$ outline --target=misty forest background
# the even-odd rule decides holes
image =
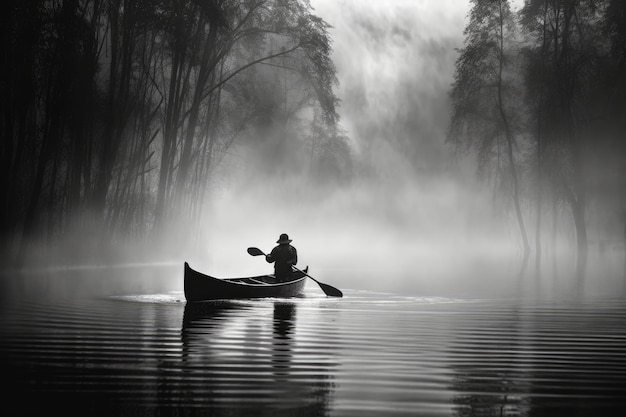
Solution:
[[[330,26],[306,0],[55,0],[7,0],[0,4],[1,96],[0,230],[4,263],[15,265],[48,261],[81,263],[88,259],[116,259],[132,248],[136,259],[159,259],[174,249],[183,254],[197,249],[212,231],[199,225],[208,223],[218,191],[243,181],[246,190],[262,189],[273,201],[292,200],[314,207],[330,195],[347,194],[368,184],[381,184],[391,202],[406,189],[373,163],[381,149],[342,128]],[[448,89],[445,139],[448,153],[459,166],[469,163],[489,192],[478,195],[509,228],[500,228],[524,263],[533,258],[537,267],[561,238],[572,242],[571,259],[584,272],[590,247],[623,247],[626,231],[626,2],[619,0],[528,0],[515,11],[507,0],[471,0],[462,46],[457,50],[453,81]],[[433,176],[414,162],[433,138],[394,136],[390,126],[385,141],[409,168],[401,173],[417,183]],[[399,212],[408,217],[420,214],[420,206],[400,202]],[[255,204],[249,199],[231,199],[231,204]],[[333,227],[323,233],[336,236],[343,232]],[[266,212],[256,221],[264,223]],[[395,211],[389,221],[398,221]]]

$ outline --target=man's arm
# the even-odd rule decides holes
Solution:
[[[292,265],[296,265],[298,260],[297,251],[295,247],[291,247],[291,251],[292,255],[291,259],[289,259],[288,263]]]
[[[273,250],[268,254],[266,256],[266,262],[271,263],[275,261],[274,254],[275,249],[271,249]]]

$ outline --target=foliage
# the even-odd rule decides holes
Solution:
[[[1,103],[2,161],[0,228],[4,241],[23,234],[24,238],[60,235],[74,226],[108,240],[115,236],[146,236],[174,216],[187,215],[192,223],[199,220],[212,173],[236,140],[255,131],[263,103],[247,100],[259,92],[260,83],[272,78],[275,86],[288,79],[293,88],[275,97],[274,109],[292,107],[284,116],[284,123],[299,123],[293,115],[306,107],[317,110],[331,130],[338,128],[337,101],[333,91],[336,81],[327,23],[313,14],[307,0],[168,0],[146,1],[116,0],[16,1],[2,3],[2,99]]]
[[[478,157],[479,170],[488,170],[494,173],[496,188],[509,183],[526,255],[529,247],[523,216],[520,205],[518,171],[514,150],[517,146],[516,139],[520,131],[515,84],[517,79],[513,60],[509,56],[515,52],[512,37],[515,31],[515,25],[508,1],[504,0],[474,0],[468,25],[465,30],[466,42],[456,65],[455,81],[451,94],[453,109],[449,138],[456,148],[466,150],[475,149]]]
[[[519,197],[530,203],[534,198],[537,222],[536,243],[540,241],[540,218],[545,194],[549,194],[554,207],[568,206],[576,233],[580,268],[584,267],[588,241],[587,233],[588,197],[593,187],[600,184],[608,193],[622,195],[617,203],[614,198],[604,198],[613,204],[613,212],[624,212],[626,184],[626,157],[623,151],[624,89],[624,35],[625,31],[624,2],[611,0],[528,0],[517,14],[509,14],[507,2],[502,0],[474,0],[467,29],[465,47],[460,51],[452,92],[453,109],[448,140],[455,150],[477,153],[482,171],[495,181],[501,176],[504,160],[501,142],[505,125],[497,116],[498,65],[503,64],[502,90],[504,115],[510,115],[510,130],[515,140],[515,158],[508,160],[508,168],[519,166],[521,189],[527,191]],[[503,10],[509,39],[498,31],[497,10]],[[505,48],[498,50],[498,34]]]

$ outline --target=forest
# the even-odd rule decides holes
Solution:
[[[506,209],[514,215],[526,260],[534,251],[537,265],[541,263],[542,241],[548,246],[555,244],[558,228],[572,229],[575,237],[577,271],[581,276],[585,270],[590,242],[589,229],[593,230],[593,243],[602,247],[624,241],[626,234],[626,2],[619,0],[527,0],[518,12],[513,12],[508,0],[473,0],[469,20],[464,32],[465,44],[459,52],[451,95],[453,109],[448,140],[457,152],[473,151],[477,158],[479,171],[492,185],[494,194],[508,201]],[[571,220],[561,221],[563,212]]]
[[[43,252],[49,246],[71,244],[76,250],[101,252],[118,241],[157,241],[178,232],[193,236],[194,230],[172,230],[169,220],[184,217],[188,225],[200,222],[203,204],[219,163],[233,147],[244,145],[268,158],[283,158],[282,152],[299,153],[309,170],[319,169],[336,177],[346,176],[350,156],[339,126],[333,87],[337,83],[326,22],[314,15],[307,0],[166,0],[158,1],[112,0],[17,0],[2,2],[2,96],[1,107],[2,157],[0,228],[4,250],[11,259],[21,259],[35,243]],[[68,235],[74,243],[62,241]]]
[[[7,262],[23,262],[30,252],[42,255],[56,247],[65,247],[73,257],[93,254],[101,257],[127,241],[155,249],[163,240],[203,240],[198,226],[208,214],[213,189],[225,186],[233,172],[247,170],[266,178],[296,175],[303,184],[349,190],[354,183],[371,174],[350,146],[361,138],[351,137],[342,129],[330,25],[316,14],[308,0],[9,0],[2,3],[0,48],[3,60],[1,110],[0,243]],[[448,95],[450,115],[445,143],[452,158],[476,158],[477,173],[491,189],[489,204],[499,209],[514,227],[524,260],[534,257],[539,266],[547,248],[557,246],[557,236],[572,236],[579,271],[584,270],[590,245],[623,244],[626,232],[626,2],[620,0],[526,0],[518,10],[507,0],[472,0]],[[408,141],[385,137],[411,164],[424,138],[415,135]],[[219,169],[227,162],[231,170]]]

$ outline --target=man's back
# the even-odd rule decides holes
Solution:
[[[275,275],[278,281],[287,281],[291,278],[292,270],[291,266],[297,264],[297,250],[292,246],[288,244],[280,244],[273,249],[268,257],[268,262],[274,262],[274,267]]]

